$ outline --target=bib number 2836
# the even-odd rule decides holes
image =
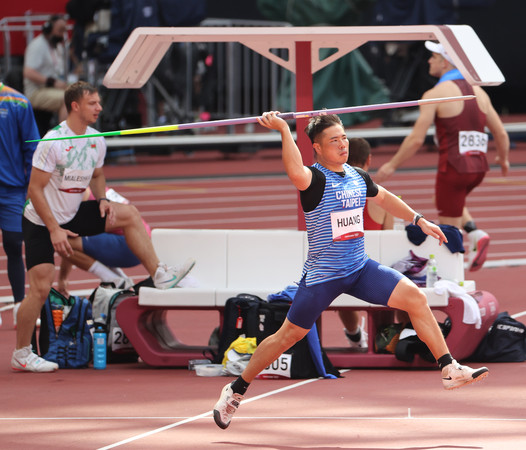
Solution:
[[[482,133],[477,131],[459,131],[459,150],[460,154],[468,154],[472,152],[478,152],[487,153],[488,141],[488,137],[486,133]]]

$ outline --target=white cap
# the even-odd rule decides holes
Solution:
[[[444,57],[447,61],[453,65],[455,65],[450,57],[445,50],[442,44],[433,42],[431,41],[425,41],[425,47],[430,51],[434,53],[437,53]]]

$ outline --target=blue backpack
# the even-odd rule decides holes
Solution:
[[[76,296],[65,297],[56,290],[52,288],[41,311],[41,325],[39,339],[40,354],[44,359],[55,362],[62,368],[80,368],[87,367],[92,358],[93,348],[93,339],[92,335],[93,321],[91,303],[87,299]],[[53,310],[63,316],[62,323],[55,323],[53,317]]]

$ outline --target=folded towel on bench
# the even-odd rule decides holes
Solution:
[[[463,287],[459,286],[457,283],[447,280],[440,280],[434,284],[434,292],[440,296],[446,292],[451,296],[460,298],[464,303],[463,323],[468,324],[474,324],[477,329],[481,329],[482,320],[479,307],[477,302],[471,295],[467,294]]]

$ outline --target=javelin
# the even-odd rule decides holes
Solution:
[[[168,125],[104,132],[100,133],[31,140],[25,142],[35,142],[99,137],[116,136],[122,136],[138,134],[153,133],[209,127],[213,127],[255,123],[260,116],[239,118]],[[360,112],[419,106],[428,104],[441,103],[474,99],[476,95],[463,95],[465,96],[448,97],[397,102],[327,109],[299,112],[280,113],[277,116],[285,120],[289,120],[301,118],[308,118],[322,115]]]

